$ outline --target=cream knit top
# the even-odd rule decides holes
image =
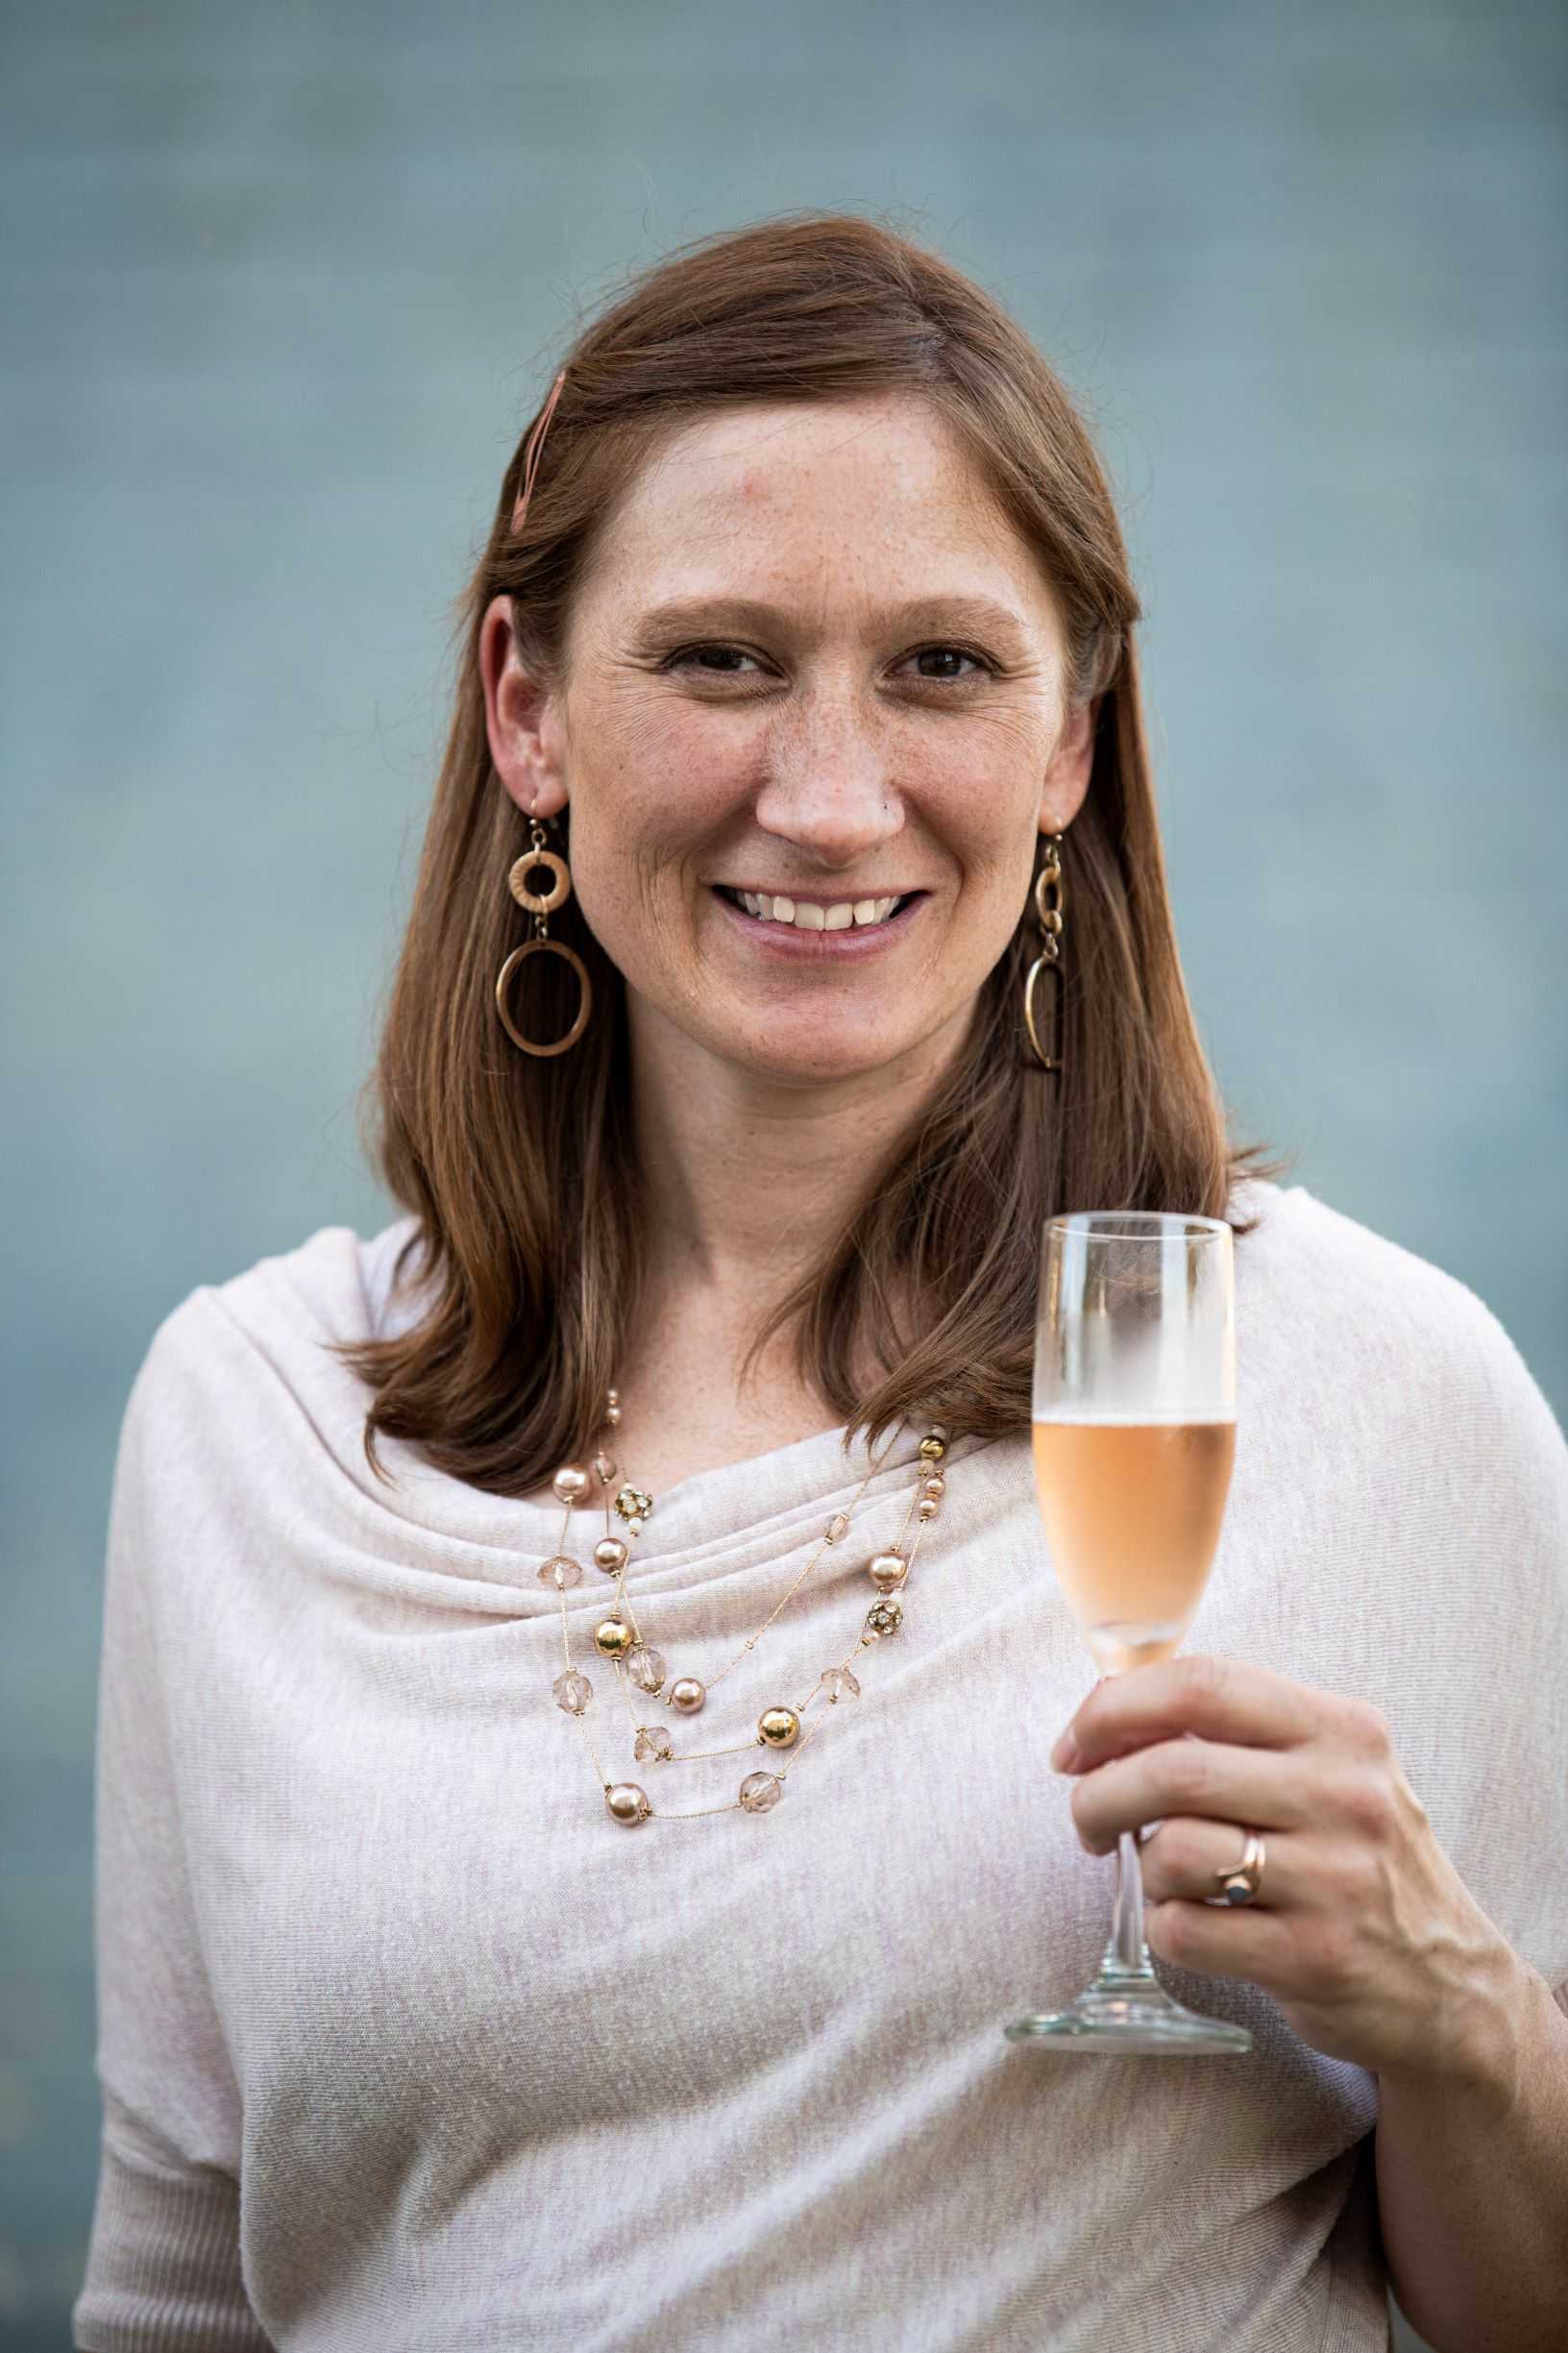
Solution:
[[[390,1441],[380,1486],[361,1453],[366,1392],[321,1341],[391,1329],[415,1304],[389,1287],[405,1217],[367,1240],[339,1226],[183,1300],[156,1331],[124,1412],[109,1530],[95,1788],[101,2172],[74,2343],[103,2353],[464,2353],[540,2346],[584,2353],[751,2353],[760,2342],[838,2353],[1349,2353],[1386,2342],[1370,2162],[1376,2078],[1304,2046],[1257,1988],[1163,1968],[1179,1998],[1254,2028],[1249,2058],[1105,2058],[1008,2045],[1002,2023],[1072,1996],[1091,1975],[1109,1924],[1113,1867],[1081,1850],[1047,1749],[1095,1676],[1051,1574],[1023,1433],[953,1444],[945,1500],[904,1591],[904,1625],[856,1662],[862,1696],[835,1705],[771,1812],[625,1826],[609,1818],[580,1734],[550,1688],[563,1665],[560,1596],[538,1582],[561,1512],[476,1490]],[[1448,1853],[1502,1932],[1557,1988],[1568,1982],[1568,1446],[1502,1325],[1464,1285],[1296,1188],[1245,1182],[1237,1200],[1263,1224],[1237,1243],[1238,1450],[1221,1547],[1188,1644],[1374,1701]],[[830,1431],[660,1493],[627,1577],[644,1633],[680,1671],[712,1678],[767,1614],[864,1474]],[[873,1591],[863,1563],[901,1527],[920,1431],[909,1428],[801,1593],[695,1721],[648,1708],[690,1747],[732,1745],[849,1651]],[[589,1639],[614,1586],[589,1565],[565,1602],[605,1770],[683,1809],[733,1799],[748,1760],[635,1765],[625,1711]]]

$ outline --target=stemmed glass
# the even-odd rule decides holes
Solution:
[[[1234,1269],[1232,1231],[1223,1220],[1173,1213],[1078,1212],[1047,1220],[1041,1259],[1032,1413],[1037,1491],[1054,1570],[1101,1675],[1117,1675],[1174,1654],[1198,1608],[1217,1545],[1234,1462],[1236,1429]],[[1095,1980],[1063,2011],[1020,2017],[1003,2028],[1007,2038],[1070,2050],[1160,2054],[1245,2052],[1253,2040],[1245,2027],[1198,2015],[1173,2000],[1155,1975],[1142,1927],[1142,1893],[1137,1837],[1120,1835],[1112,1933]]]

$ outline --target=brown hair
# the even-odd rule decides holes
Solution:
[[[554,1058],[526,1058],[504,1037],[493,988],[522,920],[505,880],[527,825],[493,771],[478,655],[480,621],[495,596],[510,596],[521,659],[546,684],[561,679],[572,603],[623,497],[660,440],[702,415],[743,403],[845,399],[893,389],[920,396],[954,427],[1053,586],[1069,651],[1069,707],[1099,697],[1091,783],[1062,848],[1066,903],[1059,1076],[1038,1067],[1023,1042],[1021,994],[1037,940],[1030,907],[981,991],[967,1047],[845,1219],[823,1262],[773,1305],[747,1361],[792,1322],[800,1374],[873,1446],[903,1414],[993,1434],[1027,1426],[1041,1223],[1066,1207],[1167,1209],[1223,1217],[1237,1175],[1278,1176],[1285,1162],[1248,1169],[1263,1147],[1233,1151],[1180,970],[1149,772],[1133,626],[1141,616],[1112,499],[1088,434],[1057,376],[996,301],[943,259],[870,218],[816,212],[784,216],[682,247],[630,284],[574,342],[521,533],[512,531],[527,437],[508,463],[487,546],[455,608],[462,648],[452,726],[368,1093],[375,1115],[366,1147],[395,1199],[419,1216],[397,1263],[431,1286],[427,1311],[397,1336],[332,1344],[373,1390],[364,1446],[378,1474],[377,1433],[416,1443],[437,1467],[493,1493],[522,1496],[593,1443],[638,1280],[639,1179],[629,1123],[625,986],[571,899],[551,921],[592,975],[594,1015],[579,1043]],[[530,1034],[558,1037],[572,1019],[576,988],[557,958],[529,967]],[[920,1328],[899,1329],[894,1292],[921,1303]],[[868,1393],[851,1377],[867,1361],[883,1368]]]

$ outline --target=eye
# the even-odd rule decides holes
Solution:
[[[725,664],[754,660],[740,648],[720,644],[706,644],[686,649],[668,657],[664,667],[671,670],[677,670],[698,662],[699,657],[717,656]],[[736,676],[744,674],[730,667],[707,669],[707,674],[718,676]]]
[[[992,674],[993,668],[987,659],[963,647],[941,645],[918,650],[909,659],[921,663],[933,659],[968,662],[987,674]],[[929,672],[921,673],[922,676],[935,682],[963,682],[959,674],[950,670],[940,674]]]

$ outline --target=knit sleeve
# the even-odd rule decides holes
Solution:
[[[74,2345],[93,2353],[262,2353],[271,2343],[247,2300],[240,2256],[239,2094],[210,1988],[184,1853],[179,1786],[159,1666],[159,1613],[167,1604],[158,1548],[178,1526],[179,1462],[200,1433],[177,1427],[165,1373],[178,1309],[157,1334],[132,1389],[120,1429],[110,1504],[100,1655],[94,1790],[94,1925],[98,2017],[95,2066],[103,2097],[100,2165],[85,2276],[71,2314]]]

